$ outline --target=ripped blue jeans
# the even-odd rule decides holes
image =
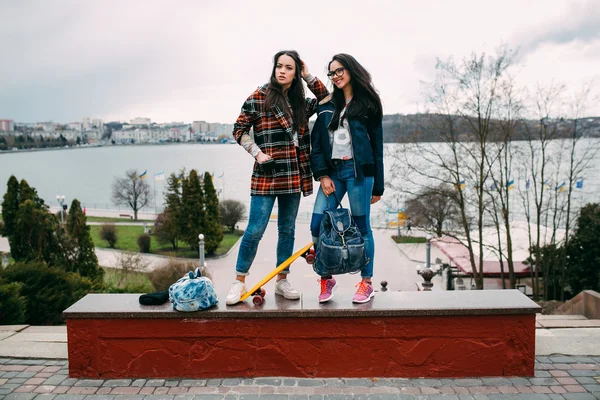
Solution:
[[[362,181],[355,180],[354,160],[333,160],[335,169],[330,177],[333,181],[336,189],[337,198],[341,201],[347,192],[350,205],[350,210],[353,218],[365,242],[365,253],[369,261],[361,271],[361,278],[371,278],[373,274],[374,244],[372,231],[370,224],[370,216],[371,200],[374,181],[374,177],[364,177]],[[319,232],[324,210],[338,207],[336,196],[331,195],[327,198],[320,187],[318,192],[313,211],[310,228],[315,244],[318,242]]]

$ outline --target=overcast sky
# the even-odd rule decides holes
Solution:
[[[163,0],[2,0],[0,6],[0,117],[22,122],[48,121],[67,122],[78,121],[87,116],[109,121],[148,117],[157,122],[205,120],[211,122],[233,123],[245,98],[257,87],[268,80],[274,54],[281,49],[296,49],[307,63],[312,73],[325,81],[326,66],[332,55],[341,52],[352,54],[370,71],[383,100],[385,113],[411,113],[424,108],[421,81],[431,81],[435,75],[435,58],[462,57],[474,51],[491,53],[502,43],[520,50],[519,83],[533,87],[555,81],[564,83],[574,90],[594,78],[600,84],[600,0],[505,0],[501,1],[439,0],[384,1],[372,0],[303,1]],[[589,115],[600,115],[600,106],[597,102],[589,110]]]

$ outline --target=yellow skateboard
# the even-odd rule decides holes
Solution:
[[[311,249],[314,243],[310,241],[310,243],[295,253],[271,272],[262,280],[243,295],[240,297],[240,302],[253,295],[253,304],[258,306],[263,304],[266,293],[265,289],[261,287],[269,282],[274,277],[290,265],[297,259],[301,257],[305,258],[306,262],[313,265],[315,261],[315,251]]]

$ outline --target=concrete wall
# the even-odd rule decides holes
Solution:
[[[583,315],[589,319],[600,319],[600,293],[590,290],[584,290],[572,299],[568,301],[557,310],[557,313],[567,315]]]

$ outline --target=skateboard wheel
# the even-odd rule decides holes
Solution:
[[[311,249],[312,250],[309,250],[305,257],[305,259],[308,264],[314,264],[316,260],[316,256],[315,251]]]
[[[252,301],[255,306],[259,306],[263,304],[264,300],[264,298],[259,295],[255,295],[257,296],[254,296]]]
[[[263,299],[266,295],[266,290],[263,288],[261,288],[260,291],[260,295]]]

